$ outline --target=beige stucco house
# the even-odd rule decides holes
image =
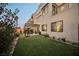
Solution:
[[[28,24],[28,23],[32,25],[28,25],[30,26],[27,26],[33,29],[33,33],[35,33],[35,31],[41,32],[41,34],[47,34],[45,33],[49,34],[50,37],[56,36],[54,37],[59,38],[65,38],[66,40],[67,41],[74,42],[78,43],[79,41],[79,4],[77,3],[41,3],[38,8],[37,10],[28,21],[26,24]],[[31,21],[33,23],[31,24]]]

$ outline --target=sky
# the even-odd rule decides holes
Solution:
[[[19,18],[18,21],[18,26],[22,28],[23,28],[25,23],[26,23],[29,18],[30,20],[31,15],[37,10],[39,4],[37,3],[9,3],[7,7],[7,8],[12,10],[13,11],[17,8],[21,11],[17,14]]]

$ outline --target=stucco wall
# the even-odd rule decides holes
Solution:
[[[74,4],[72,5],[72,8],[69,9],[64,11],[65,11],[57,15],[54,16],[54,17],[51,17],[51,20],[49,21],[49,26],[48,27],[49,27],[49,31],[48,32],[50,36],[56,36],[58,38],[58,37],[65,37],[67,41],[78,42],[78,21],[79,21],[79,16],[78,16],[78,5],[77,4]],[[63,32],[52,32],[50,31],[51,30],[51,27],[50,26],[52,25],[50,23],[55,21],[63,20]],[[50,31],[50,32],[49,31]]]
[[[61,37],[65,37],[67,41],[76,42],[78,42],[78,25],[79,21],[78,8],[78,4],[72,4],[72,7],[67,9],[67,10],[64,11],[53,16],[51,15],[52,11],[51,13],[52,9],[51,11],[52,8],[50,3],[49,5],[49,11],[48,15],[42,16],[41,15],[38,19],[34,20],[34,23],[39,24],[40,24],[40,29],[41,33],[48,33],[51,37],[54,36],[58,38]],[[63,20],[63,32],[51,32],[51,23],[53,22],[60,21],[58,20]],[[42,26],[41,28],[42,23],[43,24],[47,24],[47,31],[41,31]]]

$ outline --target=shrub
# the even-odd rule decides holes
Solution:
[[[43,36],[48,37],[49,37],[49,34],[45,33],[47,34],[42,34]]]
[[[66,42],[65,38],[61,38],[62,41],[65,42]]]
[[[79,43],[72,42],[74,43],[71,44],[76,45],[78,45],[79,47]]]
[[[41,35],[41,32],[39,30],[39,35]]]
[[[16,14],[19,12],[16,8],[14,12],[11,11],[13,10],[5,8],[7,4],[3,3],[0,3],[0,13],[1,11],[0,16],[0,56],[2,53],[6,53],[7,55],[7,51],[8,51],[10,46],[13,41],[13,40],[15,37],[15,28],[17,25],[18,16]]]
[[[56,39],[54,35],[53,38],[54,39]]]
[[[18,37],[20,36],[20,33],[16,33],[15,36]]]

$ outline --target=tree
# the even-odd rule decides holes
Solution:
[[[9,47],[15,37],[15,29],[17,26],[18,19],[19,17],[18,18],[17,13],[20,11],[16,8],[14,12],[10,9],[8,9],[5,7],[9,4],[5,3],[0,3],[0,53],[1,55],[4,51],[6,54],[9,49]]]

